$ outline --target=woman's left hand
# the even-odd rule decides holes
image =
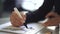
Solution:
[[[56,14],[58,13],[50,12],[52,13],[47,14],[46,18],[48,18],[48,21],[43,24],[45,26],[55,26],[59,25],[60,21],[60,15]]]

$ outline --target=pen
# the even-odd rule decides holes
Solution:
[[[14,9],[17,14],[18,12],[18,15],[21,19],[22,17],[20,13],[16,7]],[[27,29],[28,28],[26,23],[24,23],[24,25]]]
[[[24,23],[24,25],[28,30],[28,27],[26,23]]]
[[[15,6],[14,10],[17,15],[21,18],[22,18],[21,14],[20,13],[16,7]]]

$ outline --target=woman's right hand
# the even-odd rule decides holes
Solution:
[[[26,18],[26,13],[24,16],[24,12],[20,12],[20,14],[22,17],[21,19],[18,14],[17,14],[14,10],[10,16],[10,20],[12,25],[16,27],[22,26],[25,22]]]

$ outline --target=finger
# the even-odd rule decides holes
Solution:
[[[15,21],[14,22],[16,23],[13,23],[17,26],[19,26],[23,25],[23,22],[20,20],[21,21],[14,19]]]
[[[13,17],[16,18],[23,20],[21,19],[23,18],[21,18],[15,13],[14,12]]]
[[[15,15],[13,13],[10,18],[10,20],[13,26],[14,26],[18,25],[17,21],[18,22],[16,19],[15,17],[14,19]]]
[[[13,25],[18,26],[16,25],[21,25],[23,23],[23,19],[20,19],[16,13],[14,12],[13,12],[10,18],[10,22],[11,21]]]
[[[52,13],[48,13],[46,16],[46,18],[50,16],[54,16],[54,14]]]
[[[19,13],[18,15],[15,10],[14,12],[13,10],[12,14],[18,17],[21,19],[23,18],[20,18]],[[21,15],[21,17],[22,17],[22,16]]]
[[[59,22],[60,21],[56,18],[48,20],[46,23],[42,24],[47,27],[48,26],[57,26]]]
[[[20,12],[22,17],[23,17],[24,20],[26,20],[26,14],[23,13],[25,12]]]
[[[21,13],[20,13],[23,19],[22,19],[18,17],[16,18],[18,21],[22,21],[24,23],[26,19],[26,17],[23,13],[22,11]]]
[[[22,25],[24,20],[20,19],[17,17],[16,18],[13,14],[12,21],[14,21],[16,23],[17,21],[17,24],[21,23]]]
[[[12,19],[11,22],[13,26],[20,26],[22,23],[19,21],[15,19]]]

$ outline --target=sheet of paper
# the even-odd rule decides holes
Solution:
[[[12,33],[16,33],[21,34],[19,33],[24,34],[34,34],[38,32],[39,31],[40,33],[40,29],[41,30],[45,27],[43,26],[39,23],[31,23],[26,26],[28,26],[28,30],[25,26],[17,27],[13,27],[10,22],[6,22],[8,23],[1,24],[0,27],[0,31],[11,32]],[[50,28],[50,27],[49,26],[49,28]],[[55,28],[54,27],[54,29],[55,29]],[[45,31],[45,30],[44,29],[44,31]]]
[[[29,34],[34,34],[43,28],[40,24],[36,23],[32,23],[27,25],[28,26],[28,30],[25,26],[17,27],[15,27],[11,26],[10,22],[0,25],[1,29],[0,27],[0,31],[4,31],[8,32],[17,33],[27,34],[31,33]]]

